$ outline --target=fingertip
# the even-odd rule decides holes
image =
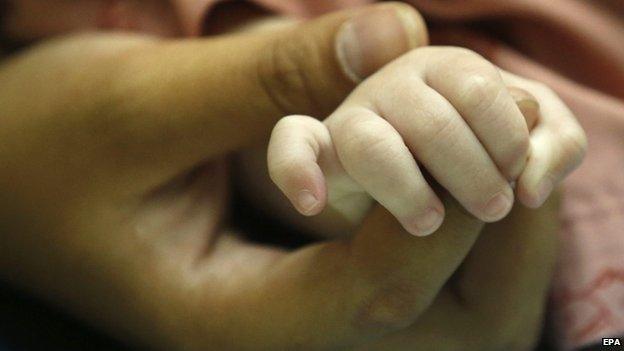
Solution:
[[[422,17],[414,8],[405,4],[396,3],[373,6],[359,12],[352,18],[341,26],[335,37],[336,56],[342,70],[353,82],[358,83],[395,58],[416,47],[426,45],[428,38],[426,26]]]
[[[511,210],[513,206],[514,198],[513,192],[509,186],[508,187],[492,196],[484,205],[481,214],[480,219],[486,222],[495,222],[500,220],[507,216],[507,215]]]
[[[281,169],[277,168],[272,174],[271,179],[288,199],[295,209],[301,214],[305,216],[312,216],[321,212],[325,206],[327,199],[327,187],[325,183],[325,179],[321,169],[317,164],[308,165],[304,164],[292,165]]]
[[[322,204],[318,196],[317,196],[310,190],[305,189],[298,192],[294,199],[293,204],[298,211],[303,215],[308,216],[312,216],[317,214],[321,212],[323,208]]]
[[[436,232],[440,227],[444,219],[444,210],[439,209],[435,207],[431,207],[416,216],[416,218],[412,218],[411,220],[405,221],[404,227],[411,235],[419,237],[423,237],[428,236]]]
[[[530,208],[536,209],[542,206],[551,194],[554,187],[554,183],[546,177],[541,180],[542,181],[536,182],[536,186],[530,187],[524,186],[520,187],[518,194],[519,199],[521,203]]]
[[[319,214],[324,209],[327,199],[327,187],[325,183],[325,179],[323,174],[318,165],[310,172],[305,172],[308,176],[304,184],[292,188],[292,193],[294,196],[290,197],[292,203],[299,213],[305,216],[313,216]]]

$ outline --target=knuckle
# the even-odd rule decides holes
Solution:
[[[441,49],[446,52],[444,59],[440,60],[435,70],[437,75],[443,77],[450,77],[454,86],[452,94],[455,106],[465,117],[476,118],[481,118],[487,116],[494,118],[496,114],[488,114],[492,108],[498,106],[502,108],[505,106],[500,104],[502,96],[507,93],[507,89],[504,84],[499,70],[492,64],[476,52],[464,48],[450,47]]]
[[[527,84],[532,89],[528,90],[536,97],[542,97],[545,99],[551,99],[555,101],[559,101],[563,105],[565,106],[557,92],[547,84],[543,82],[535,80],[527,80]]]
[[[493,68],[493,66],[482,56],[476,52],[467,48],[461,47],[446,47],[439,49],[444,51],[444,55],[446,59],[441,60],[442,65],[448,67],[453,67],[463,69],[476,70],[484,67],[487,68]]]
[[[489,69],[479,69],[468,75],[461,84],[460,100],[463,108],[468,109],[471,114],[477,115],[487,112],[491,107],[495,105],[504,89],[496,72]]]
[[[539,81],[531,80],[530,79],[530,84],[532,84],[533,88],[535,91],[547,96],[557,97],[558,99],[558,96],[554,90],[551,87],[544,83]]]
[[[312,111],[317,99],[312,89],[311,77],[304,63],[310,60],[309,56],[317,50],[305,46],[313,44],[290,40],[285,37],[280,39],[273,41],[262,49],[258,57],[256,70],[261,87],[278,110],[283,115],[296,112],[303,113]]]
[[[356,167],[361,170],[363,166],[373,164],[387,164],[393,160],[397,160],[401,159],[401,154],[404,149],[396,146],[400,145],[404,145],[403,141],[396,131],[390,129],[383,120],[369,119],[363,120],[354,115],[344,119],[340,126],[340,130],[335,133],[333,140],[337,150],[338,154],[342,156],[344,166],[352,170]]]
[[[274,128],[276,130],[290,130],[294,129],[303,128],[305,125],[310,123],[310,117],[299,115],[290,115],[280,119],[276,124]]]
[[[299,122],[299,119],[295,116],[290,115],[292,116],[287,116],[280,119],[275,125],[273,129],[274,133],[277,133],[284,132],[298,126]]]
[[[383,147],[386,141],[380,136],[384,134],[380,127],[380,124],[371,120],[361,120],[355,115],[351,115],[343,120],[340,126],[340,132],[343,148],[348,151],[356,152],[360,152],[367,149]]]
[[[446,51],[450,55],[448,55],[452,60],[456,60],[462,62],[467,59],[471,59],[482,58],[479,54],[469,49],[464,47],[452,46],[448,46],[448,47],[441,48]]]
[[[403,281],[399,283],[389,284],[380,289],[378,289],[366,300],[356,314],[356,325],[365,328],[372,328],[386,330],[398,330],[406,327],[413,323],[428,305],[428,299],[424,298],[423,291],[416,286],[416,284]]]
[[[318,147],[317,142],[325,138],[326,137],[327,129],[325,125],[320,121],[312,117],[303,115],[292,115],[281,118],[276,124],[274,128],[274,133],[279,133],[288,137],[292,140],[292,137],[296,135],[302,139],[297,142],[306,142],[316,150]]]
[[[421,128],[417,130],[419,138],[421,138],[424,144],[432,144],[438,142],[443,142],[445,143],[452,142],[452,138],[456,133],[458,129],[461,125],[455,122],[448,114],[443,111],[436,112],[435,110],[425,110],[416,112],[422,115],[425,122]]]

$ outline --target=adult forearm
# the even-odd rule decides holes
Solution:
[[[225,65],[229,49],[233,55],[237,42],[230,40],[192,40],[164,41],[148,37],[132,35],[84,35],[55,40],[35,47],[4,62],[0,68],[0,114],[4,123],[0,135],[3,141],[0,158],[5,163],[18,162],[24,167],[24,157],[32,161],[29,171],[36,172],[45,162],[54,162],[56,169],[68,169],[59,167],[59,153],[68,152],[75,159],[89,155],[95,150],[117,168],[135,170],[143,166],[145,160],[159,167],[156,157],[166,162],[172,158],[187,157],[182,161],[190,166],[202,159],[225,153],[268,134],[280,111],[267,99],[253,99],[257,104],[245,103],[235,104],[230,101],[234,97],[258,96],[264,93],[258,84],[236,84],[233,80],[245,78],[238,65]],[[177,147],[173,151],[170,146],[174,139]],[[158,182],[166,177],[159,173]],[[47,148],[51,144],[63,147]],[[147,171],[145,177],[154,173]]]

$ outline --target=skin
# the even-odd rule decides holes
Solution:
[[[386,210],[376,205],[352,237],[316,244],[291,251],[246,242],[226,221],[228,168],[222,156],[252,144],[265,142],[278,117],[297,111],[312,115],[329,114],[355,86],[335,59],[333,42],[337,28],[355,13],[345,11],[285,30],[204,39],[167,41],[132,35],[87,35],[48,41],[4,62],[0,68],[0,112],[7,117],[0,133],[0,159],[5,170],[0,174],[0,231],[4,245],[0,246],[0,273],[3,279],[36,294],[120,338],[160,349],[284,350],[354,348],[384,349],[453,347],[461,344],[439,345],[427,338],[427,329],[440,324],[460,342],[500,349],[500,345],[520,346],[535,339],[525,334],[527,324],[538,328],[551,266],[555,209],[547,207],[537,212],[518,210],[518,221],[492,227],[490,236],[483,235],[451,284],[447,282],[478,240],[483,224],[446,199],[446,220],[433,237],[412,238]],[[282,70],[264,57],[276,57],[299,64],[296,74],[285,79]],[[492,324],[501,332],[487,341],[476,336],[490,334]],[[474,333],[459,333],[467,324],[475,327]],[[490,323],[469,324],[485,315]],[[468,303],[458,309],[453,295]],[[413,11],[402,5],[386,4],[402,11]],[[484,295],[474,291],[488,285]]]
[[[280,121],[274,130],[268,150],[268,169],[272,179],[303,215],[317,215],[328,202],[348,217],[359,217],[353,207],[366,210],[358,194],[367,194],[390,211],[410,233],[419,236],[429,235],[437,230],[443,220],[444,208],[420,170],[425,170],[472,214],[486,222],[501,220],[510,210],[515,198],[510,182],[516,182],[520,202],[531,207],[539,207],[559,181],[582,160],[585,141],[584,133],[571,112],[556,95],[550,93],[539,84],[500,70],[477,54],[466,49],[451,47],[425,47],[414,50],[392,62],[366,80],[322,123],[313,118],[302,116],[289,116]],[[533,127],[529,135],[528,123]]]

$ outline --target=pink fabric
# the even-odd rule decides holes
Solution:
[[[556,340],[561,349],[568,350],[599,341],[601,337],[624,334],[624,0],[407,0],[420,10],[430,22],[437,22],[444,31],[433,35],[439,43],[460,44],[480,52],[500,66],[515,73],[546,82],[561,95],[577,115],[589,137],[589,151],[585,162],[564,184],[560,258],[553,286],[551,313]],[[220,0],[91,0],[71,3],[82,9],[54,23],[48,22],[29,28],[31,37],[80,28],[121,28],[174,36],[181,34],[195,36],[202,34],[202,24],[214,4]],[[254,2],[272,11],[291,16],[310,17],[333,10],[368,3],[375,0],[255,0]],[[491,24],[486,32],[473,33],[462,28],[475,21],[486,21]],[[20,0],[24,3],[41,2],[50,8],[51,4],[64,2],[59,0]],[[99,22],[88,22],[90,11]],[[70,23],[73,28],[56,28]],[[157,13],[161,19],[147,18]],[[504,42],[492,38],[505,38]]]
[[[305,18],[340,9],[360,5],[364,2],[360,0],[342,0],[338,1],[330,0],[301,0],[295,1],[273,0],[257,0],[252,2],[254,2],[269,10],[286,15]],[[170,0],[181,19],[181,23],[183,31],[186,35],[196,36],[201,34],[201,27],[204,20],[212,5],[228,0]]]

